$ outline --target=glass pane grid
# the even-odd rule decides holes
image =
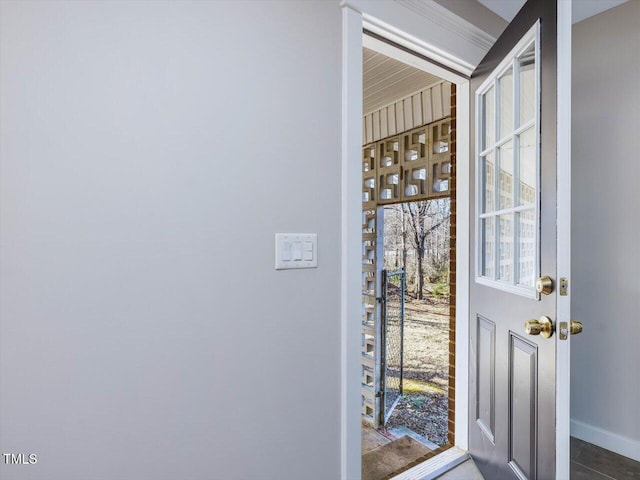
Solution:
[[[533,42],[502,71],[480,97],[479,154],[479,242],[479,276],[498,282],[533,290],[538,260],[538,221],[537,198],[539,185],[538,172],[536,121],[536,110],[538,103],[535,42]]]

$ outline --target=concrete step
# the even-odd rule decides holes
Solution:
[[[416,461],[429,458],[434,452],[409,436],[404,436],[391,442],[374,449],[366,453],[362,457],[362,480],[381,480],[388,477],[392,473],[399,471]]]
[[[428,448],[432,450],[436,450],[440,447],[438,445],[430,441],[426,438],[420,435],[407,427],[402,426],[388,430],[393,436],[398,438],[404,436],[408,436],[412,438]]]

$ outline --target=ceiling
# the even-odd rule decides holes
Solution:
[[[573,2],[572,9],[573,9],[572,22],[576,23],[597,14],[623,3],[628,0],[579,0]],[[526,0],[476,0],[507,21],[511,21],[516,14],[524,4]]]
[[[440,78],[432,75],[369,49],[363,48],[363,111],[365,115],[440,81]],[[578,22],[623,3],[628,0],[573,0],[573,23]],[[512,19],[524,4],[526,0],[476,0],[507,21]]]
[[[442,80],[438,77],[434,76],[374,51],[364,48],[363,53],[363,111],[365,115],[429,86]]]

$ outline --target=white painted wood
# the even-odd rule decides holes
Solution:
[[[371,143],[374,141],[373,130],[373,121],[371,113],[370,115],[365,116],[365,139],[364,143],[367,144]]]
[[[559,327],[559,322],[571,322],[571,109],[571,94],[572,0],[559,0],[557,6],[558,11],[557,32],[557,167],[557,281],[563,277],[569,278],[569,295],[561,296],[556,288],[557,310],[556,326]],[[556,344],[556,478],[570,478],[570,352],[571,336],[563,342],[557,335]]]
[[[388,132],[389,136],[391,135],[395,135],[398,131],[396,127],[396,120],[395,105],[393,104],[394,105],[389,105],[387,108],[387,116],[389,129]]]
[[[404,101],[400,101],[395,103],[396,121],[396,127],[398,132],[402,132],[409,129],[409,128],[405,126]]]
[[[634,439],[582,422],[575,420],[571,420],[571,435],[582,440],[608,450],[619,454],[640,462],[640,442]]]
[[[342,116],[341,201],[342,205],[341,230],[341,349],[341,470],[341,480],[359,480],[361,476],[361,384],[360,380],[361,368],[360,344],[361,340],[361,288],[360,284],[361,266],[361,218],[362,214],[361,191],[362,175],[361,171],[362,65],[362,16],[350,8],[343,8],[342,17],[343,22],[342,89]]]
[[[363,145],[373,142],[404,131],[437,121],[450,115],[450,107],[451,83],[439,79],[437,83],[405,97],[396,99],[395,103],[374,111],[364,116],[365,127],[363,133]],[[437,103],[431,102],[434,96],[438,99]],[[403,114],[399,113],[396,119],[396,111]],[[395,127],[400,124],[400,128]]]
[[[481,98],[489,89],[494,88],[494,134],[496,138],[493,144],[484,151],[480,151],[481,145],[480,124],[476,121],[476,146],[475,151],[479,152],[474,160],[476,164],[476,171],[481,171],[481,158],[491,152],[497,159],[496,152],[499,147],[509,142],[515,145],[517,136],[535,124],[540,125],[540,99],[541,95],[540,84],[540,22],[538,21],[531,28],[517,43],[476,91],[475,103],[477,112],[481,112]],[[517,58],[535,42],[536,48],[535,52],[536,104],[536,119],[522,125],[503,138],[497,140],[499,115],[498,104],[498,80],[501,75],[510,68],[517,72]],[[522,296],[536,299],[540,297],[533,287],[525,287],[515,284],[511,284],[479,275],[481,271],[481,260],[485,250],[481,244],[481,222],[477,220],[475,234],[476,248],[475,252],[476,278],[477,283]],[[536,216],[538,228],[536,228],[536,270],[533,277],[537,279],[540,275],[540,235],[539,231],[540,177],[540,129],[536,128],[536,157],[537,187]],[[476,184],[476,206],[475,213],[477,219],[492,217],[499,218],[497,215],[529,210],[530,206],[515,206],[507,209],[493,211],[487,214],[481,214],[483,188],[479,175]],[[497,276],[499,257],[497,250],[497,242],[495,242],[494,259],[496,263],[493,274]],[[519,93],[514,90],[513,95],[514,110],[513,114],[515,119]],[[494,175],[494,192],[499,192],[499,175]],[[513,245],[518,245],[516,236]],[[516,281],[515,272],[511,276]],[[512,267],[516,265],[515,257]]]
[[[365,47],[363,54],[363,113],[367,114],[380,109],[400,99],[411,95],[427,86],[440,82],[440,78],[413,67],[407,64]]]
[[[350,257],[343,261],[342,284],[343,306],[342,320],[343,328],[343,407],[342,480],[356,480],[360,479],[359,462],[359,443],[357,448],[351,432],[346,431],[353,425],[350,417],[352,396],[360,401],[359,386],[360,373],[352,373],[353,362],[359,367],[360,359],[353,360],[348,348],[359,354],[360,342],[350,337],[358,330],[350,324],[346,313],[349,301],[354,302],[357,310],[360,306],[360,299],[346,293],[346,288],[355,288],[347,282],[351,278],[346,270],[347,265],[354,265],[352,273],[360,274],[360,245],[343,233],[343,257]],[[469,125],[469,83],[464,76],[471,72],[473,66],[447,48],[447,39],[452,39],[450,35],[436,35],[433,30],[420,28],[420,34],[436,42],[442,41],[443,48],[438,50],[440,58],[447,58],[450,65],[462,65],[459,75],[383,42],[367,36],[344,35],[343,82],[346,92],[353,92],[361,78],[353,78],[357,71],[347,53],[364,45],[457,84],[457,110],[459,126]],[[446,458],[468,448],[468,402],[469,388],[468,381],[469,353],[467,348],[469,336],[469,285],[467,280],[457,282],[456,293],[456,307],[458,314],[456,341],[459,346],[456,356],[456,404],[455,421],[456,447],[420,466],[425,475],[437,476],[444,472],[434,465],[450,465]],[[457,134],[457,205],[457,250],[459,254],[456,274],[459,279],[469,279],[469,264],[464,253],[469,249],[470,233],[468,228],[470,216],[469,205],[469,133],[467,128],[460,127]],[[363,27],[372,30],[377,27],[377,32],[392,40],[402,39],[403,45],[423,55],[429,54],[431,46],[425,47],[425,40],[410,36],[367,13],[366,5],[374,9],[385,3],[388,7],[391,2],[369,2],[356,0],[342,3],[354,7],[362,16]],[[353,173],[350,181],[343,178],[343,202],[350,201],[349,208],[361,207],[359,201],[361,178],[358,164],[358,174]],[[403,102],[388,106],[387,112],[390,135],[404,130]],[[343,172],[348,169],[348,150],[356,158],[360,159],[360,152],[356,155],[353,149],[353,132],[343,124]],[[343,94],[343,122],[348,122],[359,99]],[[423,122],[427,122],[426,111],[432,115],[430,91],[428,96],[422,95],[423,113]],[[400,18],[386,7],[387,16],[380,10],[375,10],[383,20]],[[358,28],[349,14],[345,14],[345,28]],[[348,223],[349,214],[343,212],[343,226]],[[478,61],[488,50],[488,45],[477,58]],[[349,193],[358,194],[358,201],[353,200]],[[358,465],[354,467],[353,463],[356,456]]]
[[[470,237],[467,227],[470,213],[466,207],[469,203],[468,192],[469,179],[468,164],[464,162],[461,153],[468,150],[468,136],[464,139],[460,128],[458,134],[458,207],[458,252],[468,251]],[[468,426],[465,421],[467,413],[461,414],[461,405],[467,406],[468,381],[461,376],[468,371],[468,351],[465,359],[461,348],[457,356],[456,369],[457,373],[456,382],[456,395],[458,408],[456,414],[456,431],[457,443],[463,448],[467,447],[461,443],[467,440]],[[394,28],[388,24],[364,12],[362,17],[367,28],[395,41],[403,45],[412,45],[414,51],[423,54],[432,53],[433,46],[427,42],[413,38]],[[452,81],[458,81],[458,117],[459,125],[463,125],[464,105],[469,99],[468,84],[454,78],[456,76],[444,69],[439,69],[439,75]],[[377,40],[379,51],[395,54],[393,58],[400,58],[414,65],[419,65],[431,71],[438,71],[438,67],[435,67],[424,60],[415,57]],[[457,307],[459,319],[468,313],[468,284],[462,282],[458,284],[457,297]],[[468,343],[468,323],[464,320],[458,327],[456,339],[459,345]],[[395,118],[396,123],[403,123],[404,119],[403,105],[399,103],[393,108],[389,108],[388,114]],[[469,266],[467,262],[458,261],[457,278],[468,278]],[[347,3],[358,6],[360,11],[366,10],[368,2],[355,0]],[[452,57],[448,50],[444,49],[431,57],[442,55]],[[457,69],[464,74],[471,71],[473,63],[469,63],[470,68],[466,71],[462,68]],[[404,130],[404,125],[396,125],[396,131]],[[359,182],[351,187],[359,191]],[[360,376],[354,376],[354,383],[358,385],[357,380]],[[355,351],[359,351],[359,345],[356,341]],[[444,64],[450,65],[455,64],[456,60]],[[568,455],[557,455],[559,457],[563,456],[568,459]],[[466,240],[463,234],[466,230]],[[568,342],[565,342],[568,351]],[[468,108],[466,114],[468,121]],[[569,134],[564,136],[569,139]],[[355,255],[359,257],[359,251]],[[389,122],[390,127],[393,122]],[[565,255],[565,260],[569,257]]]
[[[436,86],[432,89],[432,109],[434,118],[438,119],[439,118],[443,118],[444,114],[443,103],[442,86],[441,84]]]
[[[405,129],[409,130],[416,126],[413,119],[413,115],[412,102],[410,97],[403,99],[404,121]]]
[[[378,138],[384,138],[381,136],[380,125],[380,111],[376,111],[372,113],[373,135],[374,140]]]
[[[422,101],[421,99],[422,95],[420,92],[412,96],[412,113],[414,120],[414,126],[418,126],[423,125],[422,105]]]
[[[503,282],[497,280],[489,279],[485,277],[476,277],[476,283],[488,286],[510,293],[518,295],[529,298],[535,299],[539,298],[539,294],[534,289],[525,287],[518,285],[507,284]]]
[[[441,475],[467,460],[470,456],[465,450],[455,447],[453,447],[440,454],[431,458],[424,462],[391,478],[394,480],[430,480],[435,479]]]
[[[367,142],[366,120],[366,117],[363,116],[362,121],[362,141],[363,145],[368,143],[370,142]]]
[[[513,58],[523,53],[536,38],[539,45],[539,22],[537,22],[522,38],[503,60],[499,64],[495,69],[495,70],[481,85],[478,89],[478,93],[482,94],[492,86],[496,78],[499,77],[512,66]],[[539,60],[537,56],[535,60]]]
[[[424,0],[420,2],[408,1],[344,0],[342,2],[363,13],[365,28],[436,61],[464,75],[470,75],[474,67],[486,53],[495,39],[474,25],[446,9],[432,0]],[[442,78],[449,79],[438,72],[429,70]]]
[[[388,129],[388,117],[387,108],[385,107],[384,109],[380,110],[380,134],[381,138],[385,138],[389,136]]]
[[[426,124],[431,123],[434,121],[432,105],[432,93],[430,88],[429,91],[424,91],[422,97],[423,119]]]
[[[469,228],[470,222],[470,161],[469,155],[470,149],[470,137],[469,133],[470,117],[470,86],[468,81],[460,81],[456,87],[456,106],[457,120],[456,145],[456,249],[458,257],[456,263],[456,314],[457,318],[456,327],[456,351],[455,406],[455,438],[456,446],[464,450],[468,450],[469,417],[468,413],[469,381],[469,321],[470,316],[469,305],[469,290],[470,266],[468,253],[470,248],[471,233]]]
[[[416,56],[411,53],[407,52],[387,43],[367,35],[364,36],[364,46],[368,48],[400,60],[405,63],[419,69],[424,68],[429,68],[439,78],[455,83],[459,76],[447,69],[443,68],[424,59]],[[364,20],[365,29],[368,25],[366,20]],[[425,67],[424,64],[429,64],[431,67]]]

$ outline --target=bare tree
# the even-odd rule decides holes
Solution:
[[[425,220],[430,209],[429,202],[423,201],[402,204],[403,210],[407,218],[407,221],[412,238],[413,244],[416,250],[417,271],[416,292],[416,298],[422,300],[424,287],[424,263],[425,241],[427,234],[426,224]]]
[[[432,282],[440,282],[448,270],[449,254],[449,223],[450,211],[448,198],[434,200],[410,202],[386,206],[384,210],[385,214],[384,226],[385,250],[391,258],[385,258],[385,264],[387,268],[396,268],[403,267],[407,273],[408,284],[415,284],[415,294],[417,299],[424,299],[425,278]],[[412,272],[415,276],[413,282],[410,281]]]
[[[443,239],[448,241],[448,232],[437,235],[448,222],[450,214],[448,201],[438,200],[412,202],[401,204],[407,220],[408,228],[416,253],[417,272],[416,277],[416,299],[424,299],[425,261],[425,253],[427,249],[427,241],[432,236],[437,237],[435,242],[430,242],[430,247],[429,263],[433,266],[436,274],[432,280],[441,275],[443,267],[448,266],[448,248],[442,248]],[[446,258],[446,265],[441,261]],[[442,253],[446,250],[446,254]]]
[[[401,204],[392,204],[384,207],[384,251],[393,254],[393,260],[385,259],[385,267],[391,267],[391,261],[394,269],[402,268],[406,268],[407,262],[407,250],[409,245],[408,238],[408,227],[404,218],[404,214]]]

